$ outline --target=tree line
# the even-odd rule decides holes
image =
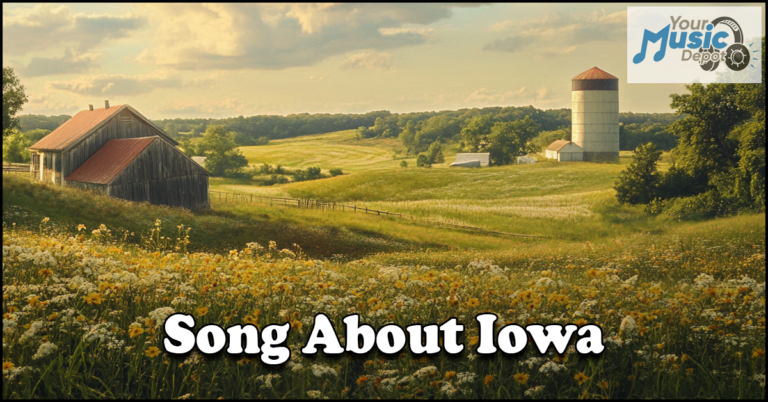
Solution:
[[[765,211],[765,58],[763,55],[761,84],[692,84],[686,86],[688,94],[671,94],[671,106],[682,118],[670,123],[667,130],[676,136],[677,144],[672,150],[673,164],[667,172],[658,172],[657,165],[662,153],[656,143],[650,142],[636,147],[633,162],[621,175],[615,186],[618,201],[627,204],[644,205],[647,213],[671,218],[723,215],[743,210]],[[765,52],[765,41],[763,37],[762,56]]]

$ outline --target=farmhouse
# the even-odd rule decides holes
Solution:
[[[489,165],[490,159],[490,153],[458,153],[456,156],[456,160],[449,167],[485,167]]]
[[[209,208],[208,193],[208,172],[185,155],[175,146],[179,144],[129,105],[110,106],[106,100],[104,109],[95,109],[89,104],[89,110],[81,111],[30,148],[32,156],[29,172],[38,180],[64,186],[72,186],[94,190],[107,195],[123,199],[190,208]]]
[[[583,149],[571,141],[563,140],[558,140],[554,142],[546,149],[545,154],[546,158],[561,161],[582,161],[584,153]]]

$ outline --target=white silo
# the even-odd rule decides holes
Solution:
[[[619,157],[619,119],[618,78],[607,73],[595,67],[576,76],[572,80],[572,142],[580,146],[584,151],[584,161],[616,161]]]

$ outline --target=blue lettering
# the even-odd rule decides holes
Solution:
[[[698,32],[692,32],[692,33],[689,37],[690,43],[686,46],[690,49],[696,49],[702,47],[702,41],[701,39],[702,33],[697,31]]]
[[[711,32],[706,32],[704,40],[703,48],[705,49],[709,49],[710,48],[711,38]]]
[[[684,48],[687,37],[687,32],[680,32],[680,40],[676,41],[677,36],[678,32],[672,32],[670,35],[669,47],[672,49],[677,49]]]
[[[633,57],[633,63],[638,64],[645,59],[648,43],[649,42],[655,43],[661,40],[661,46],[654,56],[654,61],[658,62],[664,58],[667,46],[668,37],[669,37],[670,26],[669,24],[658,32],[654,33],[648,30],[644,30],[641,51]]]
[[[713,36],[712,41],[713,46],[717,49],[721,49],[726,48],[727,44],[719,41],[722,39],[726,38],[730,35],[726,32],[721,31],[717,33]]]

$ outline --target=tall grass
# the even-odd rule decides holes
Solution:
[[[398,262],[398,256],[381,256],[348,263],[303,259],[290,251],[250,244],[224,254],[184,253],[173,239],[164,248],[138,248],[107,232],[83,230],[76,236],[51,229],[55,221],[43,219],[34,230],[3,228],[3,398],[341,398],[680,398],[765,399],[765,220],[739,217],[692,225],[665,236],[640,236],[606,244],[516,253],[502,263],[489,261],[495,256],[475,254],[469,262],[454,258],[455,266],[440,268]],[[327,356],[299,354],[318,312],[328,315],[343,340],[342,318],[351,313],[361,314],[361,322],[374,326],[440,323],[455,316],[465,327],[458,341],[466,347],[459,355],[416,356],[410,353]],[[174,311],[195,316],[196,330],[209,323],[218,325],[291,323],[287,344],[293,352],[289,363],[279,367],[266,366],[257,356],[202,355],[196,352],[178,358],[163,352],[162,322]],[[531,345],[515,356],[477,354],[478,328],[475,315],[494,312],[503,324],[596,323],[602,327],[606,349],[600,356],[584,357],[573,352],[541,354]],[[157,222],[161,235],[175,237],[180,229]]]

